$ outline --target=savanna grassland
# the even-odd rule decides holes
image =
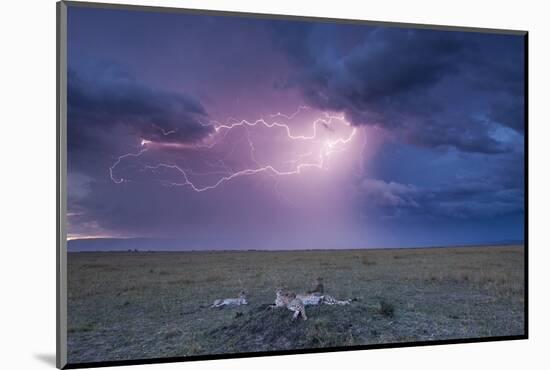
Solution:
[[[70,363],[293,349],[497,336],[520,335],[524,333],[524,246],[478,247],[373,250],[266,252],[257,251],[229,252],[125,253],[117,252],[68,253],[68,359]],[[273,303],[277,286],[284,286],[299,293],[313,288],[316,277],[324,277],[325,292],[339,299],[356,298],[349,306],[306,306],[308,320],[291,321],[292,313],[285,309],[268,309],[267,305]],[[236,297],[241,289],[248,291],[249,305],[230,308],[212,309],[207,307],[217,298]]]

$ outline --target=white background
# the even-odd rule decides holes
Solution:
[[[30,369],[53,368],[55,355],[55,68],[55,2],[51,0],[11,0],[2,3],[0,71],[0,188],[0,247],[0,278],[2,302],[0,306],[0,367],[7,369]],[[401,0],[366,1],[348,0],[326,1],[285,0],[257,1],[249,0],[127,1],[136,4],[227,10],[450,25],[521,29],[530,31],[529,127],[530,287],[530,340],[520,341],[470,344],[304,355],[138,366],[131,369],[243,369],[310,368],[323,369],[336,368],[407,369],[457,369],[482,368],[500,369],[541,368],[549,363],[544,352],[549,350],[550,293],[547,284],[549,278],[548,189],[550,152],[546,143],[548,132],[550,47],[548,13],[543,1],[481,1]]]

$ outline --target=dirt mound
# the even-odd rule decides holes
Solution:
[[[292,322],[292,312],[284,308],[271,308],[266,305],[261,305],[251,308],[248,312],[241,315],[236,315],[230,324],[213,329],[209,334],[226,347],[238,348],[242,351],[261,351],[334,346],[345,344],[353,345],[355,340],[367,332],[367,324],[370,316],[366,307],[357,304],[348,306],[315,306],[307,307],[308,320],[299,319]]]

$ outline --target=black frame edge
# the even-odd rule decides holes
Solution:
[[[524,97],[523,95],[524,102],[523,106],[524,114],[524,125],[525,129],[523,137],[524,139],[523,145],[524,161],[524,199],[524,223],[523,227],[524,239],[524,266],[523,270],[525,274],[524,279],[524,300],[523,305],[524,318],[523,322],[525,335],[526,340],[529,338],[529,31],[523,36],[524,44],[523,48],[524,54]]]

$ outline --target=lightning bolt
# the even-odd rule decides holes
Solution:
[[[301,174],[306,169],[313,168],[322,170],[327,168],[328,159],[332,154],[346,150],[347,144],[356,136],[357,128],[350,125],[343,116],[333,115],[323,111],[323,117],[314,120],[312,124],[312,130],[310,135],[294,134],[289,125],[278,121],[268,122],[264,117],[254,121],[240,120],[232,118],[224,122],[213,121],[202,125],[211,127],[213,131],[209,137],[202,142],[192,144],[188,143],[154,141],[141,139],[141,148],[138,152],[123,154],[116,159],[109,169],[110,178],[115,184],[131,181],[114,175],[116,167],[126,159],[139,157],[151,149],[171,148],[182,149],[211,149],[224,140],[231,131],[241,128],[246,130],[245,138],[248,144],[250,159],[255,166],[236,171],[232,170],[222,159],[218,159],[218,171],[197,172],[173,163],[160,163],[153,165],[144,165],[144,169],[153,171],[161,169],[174,170],[183,180],[178,182],[167,182],[167,185],[187,187],[196,192],[203,192],[215,189],[223,184],[239,177],[255,175],[265,173],[275,177],[281,177]],[[261,163],[256,157],[256,147],[251,135],[251,130],[258,127],[264,127],[270,130],[281,130],[289,141],[319,141],[319,127],[334,133],[333,127],[335,124],[347,126],[351,128],[348,135],[334,139],[321,140],[318,155],[312,151],[299,154],[293,159],[285,163],[292,165],[292,169],[282,169],[271,163]],[[305,106],[301,106],[290,115],[279,113],[268,115],[274,119],[283,118],[290,121],[294,119],[301,111],[311,109]],[[193,176],[206,176],[204,175],[219,176],[209,185],[200,185],[193,181]],[[165,136],[175,132],[175,130],[166,131],[158,127]]]
[[[167,136],[177,132],[178,129],[177,128],[172,130],[166,130],[163,128],[155,124],[152,124],[152,127],[156,129],[161,131],[163,135],[163,136]]]
[[[114,183],[119,184],[130,180],[127,180],[123,178],[118,178],[114,177],[113,172],[116,166],[118,166],[123,159],[130,157],[139,157],[149,149],[145,146],[150,142],[147,140],[142,139],[141,144],[143,148],[138,152],[136,153],[128,153],[118,157],[117,159],[109,169],[109,171],[111,179]]]

